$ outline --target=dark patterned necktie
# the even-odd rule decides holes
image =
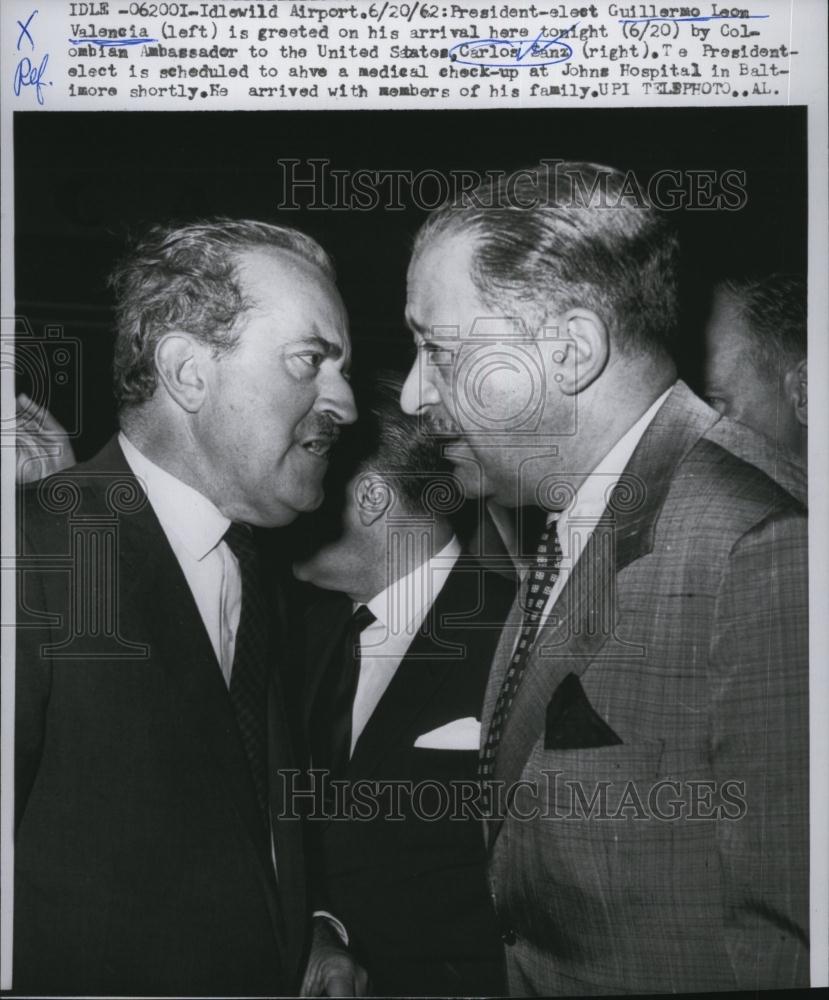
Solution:
[[[248,759],[259,804],[266,825],[268,827],[267,738],[268,640],[268,617],[263,591],[258,557],[250,528],[244,524],[232,523],[223,537],[238,561],[242,585],[242,597],[229,690],[243,745]]]
[[[520,636],[496,702],[485,743],[479,759],[479,778],[486,783],[493,777],[496,757],[503,729],[526,669],[533,646],[538,633],[542,614],[559,574],[562,555],[557,533],[557,517],[544,529],[522,591],[523,595],[524,614]]]
[[[344,776],[350,758],[351,748],[353,704],[358,685],[360,669],[360,634],[377,619],[365,605],[360,605],[351,616],[345,631],[338,677],[334,679],[330,720],[330,738],[328,742],[330,749],[330,760],[320,762],[320,766],[327,766],[335,779]]]

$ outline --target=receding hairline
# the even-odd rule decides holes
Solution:
[[[711,301],[711,310],[704,332],[704,337],[709,364],[723,365],[727,358],[731,366],[718,374],[717,369],[711,369],[709,381],[711,386],[722,392],[728,392],[731,388],[729,381],[737,372],[741,365],[747,366],[764,383],[773,385],[775,378],[779,377],[779,371],[771,370],[763,361],[762,352],[764,348],[760,335],[752,326],[749,306],[739,287],[726,280],[715,285]],[[716,329],[712,328],[712,320],[718,312]]]
[[[466,274],[470,289],[482,309],[489,308],[474,278],[475,245],[478,241],[477,236],[460,231],[440,232],[433,239],[412,254],[407,271],[407,285],[410,286],[413,269],[425,253],[437,247],[443,242],[457,242],[462,241],[469,235],[469,252],[466,262]],[[424,341],[431,341],[434,337],[434,331],[437,324],[430,326],[424,324],[419,317],[415,316],[411,307],[410,288],[407,288],[407,299],[404,311],[404,323],[413,336]]]
[[[727,284],[723,283],[715,286],[711,298],[711,317],[717,312],[722,313],[726,311],[732,313],[734,317],[740,321],[743,326],[747,326],[746,319],[746,302],[740,294]]]
[[[299,250],[289,247],[284,247],[265,243],[229,248],[228,256],[240,274],[245,270],[245,259],[255,256],[275,257],[281,260],[289,270],[303,271],[307,274],[315,274],[322,278],[324,283],[337,290],[336,281],[321,263]]]
[[[409,270],[429,250],[442,243],[454,242],[468,245],[470,257],[474,257],[475,250],[482,245],[483,240],[479,220],[471,215],[466,216],[463,209],[451,210],[457,212],[445,226],[435,229],[429,228],[430,217],[426,219],[415,235],[409,265]],[[437,210],[436,214],[442,210]]]
[[[482,244],[481,236],[473,222],[468,228],[441,230],[419,244],[415,243],[407,269],[407,284],[411,282],[412,276],[415,268],[426,254],[440,248],[445,244],[460,245],[458,257],[467,265],[466,273],[470,286],[477,298],[481,300],[481,292],[475,280],[475,271],[476,255]],[[407,304],[405,315],[408,323],[410,311]]]
[[[245,312],[255,310],[260,304],[255,297],[248,280],[252,269],[249,258],[257,256],[261,258],[276,258],[278,280],[287,283],[290,291],[295,292],[301,283],[307,286],[301,290],[312,298],[319,293],[320,288],[329,294],[331,300],[336,306],[337,312],[341,313],[347,330],[348,324],[348,314],[343,300],[335,280],[320,264],[298,252],[289,248],[263,245],[234,249],[230,254],[230,259],[239,281],[243,284],[242,293],[254,301],[247,301]]]

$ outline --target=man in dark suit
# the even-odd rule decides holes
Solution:
[[[535,555],[496,652],[482,716],[480,772],[493,809],[487,827],[490,884],[505,943],[509,991],[515,996],[787,988],[808,983],[808,647],[806,514],[802,506],[756,467],[743,462],[716,434],[720,416],[677,381],[669,344],[677,323],[677,242],[668,215],[653,210],[632,176],[590,164],[558,162],[518,173],[430,216],[417,236],[408,276],[407,316],[419,353],[402,393],[403,407],[441,435],[447,455],[469,490],[513,508],[531,502],[548,512]]]
[[[259,559],[253,529],[284,524],[320,504],[327,456],[341,425],[355,420],[354,399],[346,379],[350,351],[346,316],[327,256],[315,242],[294,230],[248,221],[221,220],[172,230],[154,229],[114,274],[118,314],[114,377],[122,431],[94,459],[26,488],[19,497],[14,989],[54,993],[280,994],[296,991],[310,943],[301,832],[283,809],[281,770],[294,764],[278,667],[284,635],[280,592]],[[343,993],[360,988],[362,978],[323,921],[315,922],[312,951],[326,988]]]
[[[482,700],[494,649],[514,592],[514,584],[463,553],[448,517],[463,499],[434,442],[398,407],[402,380],[382,375],[365,397],[358,395],[361,420],[344,435],[326,486],[326,503],[310,520],[311,550],[295,563],[295,575],[324,589],[311,598],[306,617],[306,709],[319,803],[309,822],[318,904],[341,919],[378,995],[498,995],[504,991],[501,946],[487,887],[476,770]],[[342,782],[338,798],[329,779]]]
[[[723,425],[735,424],[731,431],[736,441],[732,450],[756,465],[805,504],[807,492],[808,391],[807,368],[807,301],[805,280],[796,274],[776,273],[748,278],[723,280],[714,288],[705,328],[705,357],[702,388],[706,402],[729,419]],[[767,445],[763,448],[754,441],[752,431],[761,436]]]

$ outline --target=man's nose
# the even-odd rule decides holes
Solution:
[[[339,424],[351,424],[355,422],[358,416],[354,395],[350,383],[342,372],[336,369],[330,380],[322,400],[322,408]]]
[[[404,384],[401,393],[401,407],[404,412],[410,415],[416,415],[426,408],[439,402],[439,396],[431,380],[428,366],[423,363],[422,354],[418,353]]]

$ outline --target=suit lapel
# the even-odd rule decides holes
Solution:
[[[410,739],[415,721],[453,671],[463,664],[465,649],[454,634],[455,630],[446,624],[446,619],[463,606],[463,593],[468,584],[465,572],[456,564],[415,636],[392,679],[358,739],[349,765],[348,774],[349,778],[369,776],[381,763],[391,748]]]
[[[304,920],[296,918],[298,914],[304,915],[306,902],[305,869],[303,859],[302,829],[295,806],[287,790],[290,772],[294,765],[290,725],[285,713],[286,697],[280,675],[278,658],[285,648],[277,639],[285,635],[286,623],[282,620],[273,638],[273,654],[277,669],[273,670],[268,693],[268,765],[269,795],[279,890],[278,895],[268,892],[268,904],[283,954],[283,965],[288,973],[287,982],[299,976],[296,963],[301,954],[305,932]],[[266,878],[269,884],[272,860],[268,843]],[[274,605],[278,610],[281,606],[280,595],[272,593]]]
[[[146,502],[118,515],[121,574],[121,621],[135,621],[150,645],[150,655],[161,663],[180,728],[198,742],[204,752],[205,778],[210,788],[220,787],[242,823],[261,873],[277,934],[279,930],[269,839],[263,825],[247,760],[239,737],[233,710],[222,674],[190,588],[150,504]],[[115,438],[96,459],[83,467],[85,474],[122,479],[137,492],[139,488]]]
[[[320,686],[334,658],[341,654],[344,642],[345,629],[353,611],[352,601],[344,594],[320,592],[305,616],[305,664],[306,676],[303,694],[303,707],[306,727],[310,722],[312,711]]]
[[[349,771],[351,777],[367,775],[379,765],[390,750],[402,744],[413,744],[417,722],[454,671],[488,665],[491,660],[494,640],[514,589],[499,575],[485,569],[477,558],[461,555],[429,612],[422,628],[414,638],[396,673],[357,742]]]
[[[507,787],[519,779],[531,751],[543,729],[546,707],[560,681],[570,672],[579,676],[601,655],[621,664],[631,657],[641,656],[641,648],[626,643],[617,636],[615,590],[617,573],[652,550],[657,520],[679,462],[718,418],[680,381],[665,401],[639,443],[607,507],[582,552],[535,643],[524,677],[503,730],[496,765],[496,778],[505,782]],[[516,600],[501,638],[487,693],[482,737],[484,741],[523,617]],[[503,823],[490,822],[489,839],[492,844]]]

